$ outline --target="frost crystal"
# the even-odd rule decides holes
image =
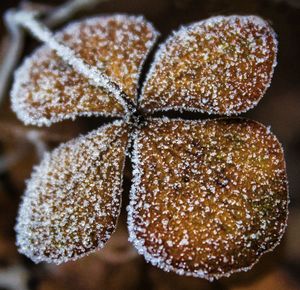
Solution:
[[[134,179],[131,192],[128,221],[131,240],[141,254],[153,264],[167,271],[173,271],[182,274],[211,279],[229,275],[233,272],[245,270],[252,266],[263,253],[275,247],[282,236],[286,227],[287,211],[287,187],[284,158],[281,146],[274,135],[268,132],[265,127],[253,121],[228,119],[193,121],[152,119],[148,121],[137,134],[134,145]],[[256,189],[251,188],[255,185]]]
[[[58,264],[71,259],[76,259],[86,253],[98,248],[102,248],[104,244],[109,238],[115,228],[120,209],[122,186],[122,179],[128,136],[127,131],[128,127],[121,122],[115,122],[90,133],[86,136],[80,137],[60,146],[51,153],[45,155],[40,165],[35,168],[27,187],[20,209],[16,227],[17,235],[17,244],[20,251],[36,262],[44,261],[53,262]]]
[[[165,270],[211,280],[251,268],[263,253],[272,250],[279,242],[286,228],[288,191],[283,152],[281,146],[269,129],[253,121],[232,118],[198,121],[170,120],[166,118],[152,119],[147,115],[157,110],[184,109],[229,115],[247,110],[256,104],[269,84],[275,63],[277,45],[273,31],[266,22],[255,16],[243,16],[217,17],[183,28],[172,36],[161,46],[146,80],[140,102],[137,98],[137,89],[141,66],[156,37],[155,29],[141,17],[117,15],[94,18],[71,24],[55,36],[32,18],[19,21],[51,46],[44,45],[25,61],[16,74],[12,95],[13,107],[20,119],[29,124],[44,125],[80,115],[106,115],[123,117],[123,119],[62,145],[44,157],[40,165],[36,167],[29,181],[20,209],[16,227],[18,249],[37,263],[42,261],[59,263],[75,259],[103,246],[115,228],[120,209],[122,177],[127,145],[133,143],[133,181],[128,209],[128,223],[130,238],[140,254],[153,264]],[[36,27],[28,27],[30,22]]]
[[[274,32],[267,22],[256,16],[233,16],[225,17],[219,16],[202,21],[183,28],[176,32],[162,45],[157,53],[144,86],[141,102],[141,106],[148,111],[181,110],[188,110],[219,114],[231,115],[246,111],[253,107],[260,100],[270,83],[276,61],[277,43]]]
[[[59,44],[53,45],[60,52],[59,56],[46,45],[37,50],[31,57],[27,58],[22,66],[16,71],[15,80],[12,92],[12,107],[22,121],[27,124],[42,125],[48,125],[52,123],[82,115],[124,116],[124,104],[116,97],[115,86],[110,90],[106,90],[96,85],[101,81],[97,76],[97,71],[101,71],[111,79],[118,87],[119,93],[124,92],[132,102],[136,102],[138,79],[143,62],[156,39],[157,34],[152,26],[141,17],[121,15],[97,17],[71,24],[62,31],[56,34],[56,38],[67,46],[65,47]],[[63,53],[66,59],[70,61],[72,66],[60,58]],[[76,54],[74,61],[72,56],[73,50]],[[78,72],[73,69],[73,65],[80,71]]]

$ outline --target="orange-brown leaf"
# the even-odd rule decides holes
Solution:
[[[18,250],[36,262],[42,261],[59,263],[75,259],[98,248],[102,248],[104,244],[109,238],[115,228],[120,209],[122,186],[123,169],[128,138],[128,126],[120,122],[115,122],[62,145],[44,157],[40,165],[36,167],[28,183],[19,212],[16,228]]]
[[[171,36],[161,47],[157,54],[143,89],[143,94],[141,102],[141,107],[150,112],[154,111],[175,109],[199,111],[216,114],[229,115],[245,112],[254,106],[260,100],[270,83],[276,61],[277,43],[274,32],[267,22],[256,16],[232,16],[226,17],[218,16],[182,28]]]
[[[111,94],[104,89],[97,86],[66,63],[51,49],[44,45],[27,58],[16,74],[12,94],[12,106],[19,118],[27,124],[46,125],[66,119],[73,119],[77,116],[86,115],[123,116],[124,109]],[[144,61],[156,38],[156,33],[153,27],[141,17],[120,15],[91,18],[80,22],[72,23],[55,35],[61,42],[72,49],[86,64],[99,70],[109,76],[134,103],[137,96],[138,77]]]
[[[142,255],[153,264],[167,271],[173,271],[182,274],[211,279],[229,275],[234,272],[249,269],[259,258],[264,253],[274,248],[282,237],[286,226],[288,198],[287,193],[287,182],[283,152],[281,146],[275,136],[264,126],[253,121],[238,119],[225,119],[200,121],[166,120],[153,119],[146,123],[136,137],[134,149],[134,179],[129,210],[129,224],[130,238]]]

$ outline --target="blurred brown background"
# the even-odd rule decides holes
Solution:
[[[300,289],[300,108],[300,0],[150,0],[112,0],[95,6],[91,11],[79,12],[74,18],[89,14],[121,12],[145,15],[162,34],[160,40],[164,40],[169,33],[181,25],[215,15],[242,14],[256,14],[268,19],[272,24],[279,37],[279,50],[278,63],[271,86],[258,106],[244,116],[257,120],[270,126],[285,148],[291,200],[290,207],[289,225],[283,243],[272,253],[265,255],[249,273],[236,274],[229,278],[210,283],[200,279],[183,277],[163,272],[145,263],[142,257],[138,256],[127,240],[126,219],[125,209],[130,182],[130,164],[126,170],[123,212],[118,229],[104,250],[77,261],[58,266],[50,265],[35,265],[23,256],[19,255],[14,245],[15,235],[13,229],[18,205],[25,185],[25,181],[30,175],[32,167],[39,159],[39,153],[45,149],[51,149],[60,143],[100,125],[104,121],[98,118],[81,118],[73,122],[64,122],[45,129],[39,129],[23,126],[10,110],[8,91],[0,107],[0,289],[37,289],[41,290],[80,289],[92,289],[115,290],[119,289],[168,290],[215,289],[246,290],[250,289],[261,290],[281,290]],[[38,43],[27,35],[22,56],[28,54]],[[0,14],[10,7],[17,6],[20,1],[14,0],[0,1]],[[2,48],[5,43],[5,29],[2,21],[0,25]],[[59,5],[64,1],[48,1],[42,0],[42,4]],[[0,54],[0,63],[4,56],[5,48]]]

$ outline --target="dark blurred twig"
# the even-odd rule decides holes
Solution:
[[[2,42],[2,62],[0,66],[0,103],[7,93],[9,81],[15,67],[22,53],[24,42],[24,33],[22,29],[17,25],[5,14],[4,20],[9,34]]]
[[[3,172],[18,162],[24,155],[27,151],[26,143],[34,146],[36,154],[41,159],[43,155],[48,149],[47,142],[55,142],[60,143],[69,140],[73,136],[66,134],[60,134],[47,131],[49,130],[38,129],[34,129],[19,125],[7,122],[0,121],[0,141],[12,142],[14,139],[14,144],[16,144],[17,148],[14,152],[8,153],[0,157],[0,173]]]

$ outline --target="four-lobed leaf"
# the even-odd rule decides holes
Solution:
[[[151,119],[148,115],[156,111],[175,110],[190,110],[227,115],[237,114],[254,107],[263,95],[270,82],[276,62],[277,42],[272,28],[263,20],[255,16],[242,16],[216,17],[182,28],[171,36],[160,48],[145,81],[140,99],[137,95],[137,88],[142,65],[157,36],[153,26],[140,17],[116,15],[97,17],[70,25],[55,36],[88,65],[102,71],[120,88],[130,106],[135,106],[136,112],[125,113],[121,103],[107,92],[105,87],[95,86],[45,45],[27,59],[16,74],[12,97],[13,108],[21,120],[28,124],[45,125],[76,116],[98,114],[125,118],[60,146],[51,153],[46,155],[29,180],[17,221],[17,243],[20,251],[36,262],[42,261],[59,263],[78,258],[103,246],[115,228],[120,207],[123,169],[127,144],[134,143],[132,155],[134,169],[128,216],[130,239],[146,260],[165,270],[210,279],[219,278],[251,267],[262,254],[274,248],[279,242],[286,227],[288,192],[283,151],[275,136],[266,128],[257,122],[233,118],[196,121],[172,120],[165,118]]]

